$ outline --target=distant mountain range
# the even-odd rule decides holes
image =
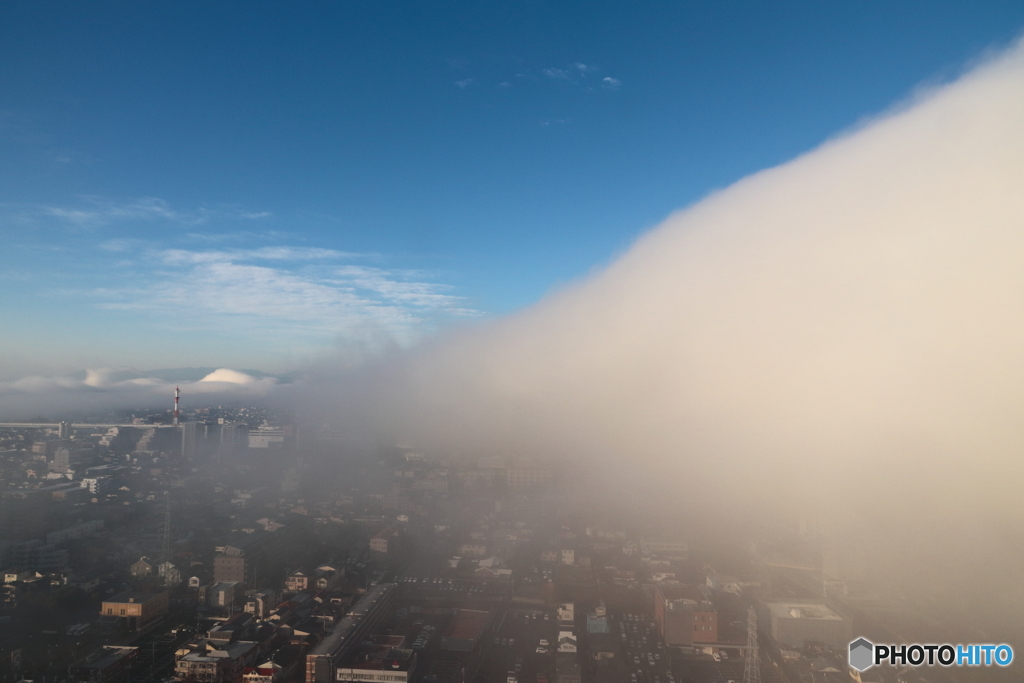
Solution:
[[[219,369],[218,367],[188,367],[186,368],[171,368],[147,370],[121,369],[111,371],[110,378],[116,382],[142,378],[153,378],[169,382],[194,382],[202,379],[211,373]],[[253,369],[238,369],[238,371],[258,379],[271,378],[282,384],[290,383],[301,377],[301,373],[297,371],[281,374],[272,374]],[[71,375],[79,379],[84,379],[87,371],[83,370]]]

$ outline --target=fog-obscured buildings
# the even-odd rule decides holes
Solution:
[[[764,603],[762,614],[769,626],[772,636],[779,644],[798,650],[809,642],[822,643],[834,649],[843,649],[847,647],[852,638],[852,627],[849,618],[823,602],[813,601],[778,601]]]

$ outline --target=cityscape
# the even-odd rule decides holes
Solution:
[[[829,532],[802,518],[765,519],[737,533],[695,523],[666,525],[597,499],[583,505],[567,492],[573,473],[534,456],[432,453],[401,445],[383,444],[364,452],[350,450],[327,430],[305,429],[301,420],[252,406],[183,408],[175,391],[172,408],[120,414],[118,422],[3,423],[0,427],[0,513],[4,575],[0,638],[6,680],[275,682],[286,681],[577,683],[715,683],[721,681],[804,683],[959,680],[887,666],[856,673],[846,662],[846,649],[855,634],[888,643],[910,627],[938,641],[953,639],[970,624],[965,618],[953,631],[941,618],[948,609],[873,572],[864,549],[840,547]]]

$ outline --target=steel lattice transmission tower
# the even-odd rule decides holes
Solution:
[[[743,683],[761,683],[758,646],[757,637],[757,616],[754,608],[750,607],[748,611],[747,638],[747,645]]]
[[[166,499],[161,554],[161,563],[170,561],[170,536],[171,514],[171,500],[169,494]]]

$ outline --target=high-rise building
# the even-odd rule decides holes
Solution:
[[[219,456],[221,460],[232,456],[248,447],[248,426],[240,422],[225,422],[220,429],[220,439]]]
[[[204,425],[195,421],[188,421],[181,424],[181,453],[183,458],[187,460],[195,460],[199,455],[204,438],[206,429]]]
[[[63,440],[69,439],[71,430],[70,424],[66,421],[60,421],[58,430],[59,438]]]

